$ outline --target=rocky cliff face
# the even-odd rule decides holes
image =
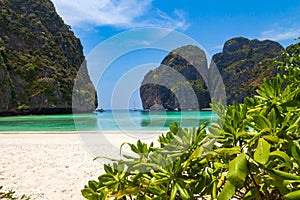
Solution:
[[[145,76],[141,86],[140,91],[143,107],[144,109],[157,110],[163,109],[174,110],[197,110],[204,107],[208,107],[210,98],[204,79],[208,74],[208,67],[205,52],[194,46],[184,46],[173,51],[168,54],[157,69],[151,71]]]
[[[212,59],[218,68],[223,78],[223,81],[225,85],[228,104],[232,104],[235,102],[243,102],[244,98],[253,96],[255,94],[255,90],[261,86],[264,78],[269,78],[273,76],[277,73],[277,67],[273,64],[274,59],[279,58],[284,49],[279,43],[268,40],[261,41],[257,40],[251,40],[241,37],[237,37],[229,40],[225,42],[222,52],[214,55]]]
[[[69,26],[64,24],[63,20],[58,16],[52,3],[50,0],[0,0],[1,9],[0,14],[0,114],[59,113],[70,113],[72,110],[72,91],[77,72],[84,60],[81,43],[74,35]],[[85,86],[79,92],[84,93],[85,108],[78,108],[78,111],[89,111],[94,109],[96,100],[94,87],[89,78],[85,65],[82,69],[85,75],[82,78]]]
[[[215,79],[216,69],[211,66],[208,70],[207,65],[207,61],[204,52],[198,48],[193,46],[184,46],[169,53],[158,68],[149,72],[144,78],[140,91],[142,101],[144,109],[166,109],[173,110],[177,108],[185,110],[193,109],[199,109],[209,107],[210,99],[210,94],[207,88],[211,88],[212,92],[218,92],[215,86],[217,84],[210,82]],[[279,58],[284,49],[282,46],[276,42],[267,40],[263,41],[255,40],[251,40],[240,37],[229,40],[224,44],[223,52],[214,55],[212,59],[221,74],[225,86],[227,101],[228,104],[232,104],[235,102],[242,102],[245,97],[253,96],[257,88],[262,85],[263,78],[270,78],[276,74],[276,67],[272,64],[275,58]],[[197,102],[193,101],[192,95],[185,93],[189,85],[192,89],[197,97]],[[185,81],[181,81],[180,76],[174,76],[178,73],[182,75]],[[166,83],[173,83],[166,88]]]

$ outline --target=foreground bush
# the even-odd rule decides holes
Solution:
[[[4,191],[0,191],[0,195],[0,199],[7,200],[30,200],[30,198],[25,195],[19,196],[21,197],[16,196],[15,191],[11,190],[10,190],[6,192]],[[0,186],[0,190],[4,187],[2,186]]]
[[[89,181],[88,185],[82,190],[82,194],[85,198],[93,200],[110,198],[117,199],[212,199],[227,200],[231,198],[240,199],[300,199],[300,109],[300,70],[299,66],[300,60],[299,52],[300,48],[297,45],[293,55],[285,53],[283,57],[284,62],[278,62],[280,69],[284,71],[283,75],[278,74],[276,78],[265,82],[254,98],[246,98],[244,104],[236,104],[225,108],[219,103],[211,105],[218,114],[220,118],[207,129],[208,121],[196,129],[189,130],[178,127],[176,123],[171,126],[168,133],[159,137],[160,146],[156,147],[152,144],[148,146],[140,141],[135,144],[126,143],[136,155],[136,157],[125,155],[123,160],[115,160],[113,164],[104,166],[105,174],[99,176],[97,181]]]

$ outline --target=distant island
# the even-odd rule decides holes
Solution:
[[[49,0],[22,1],[16,0],[2,0],[0,3],[1,8],[0,19],[0,115],[33,114],[47,114],[72,113],[72,99],[74,80],[81,65],[85,59],[83,54],[82,47],[79,39],[75,37],[69,25],[64,24],[62,19],[56,12],[53,3]],[[79,112],[93,111],[97,103],[95,90],[93,85],[89,78],[86,66],[82,66],[83,74],[81,82],[84,83],[84,87],[80,88],[75,95],[80,96],[84,95],[81,101],[84,101],[85,107],[79,107],[75,108]]]
[[[211,100],[207,85],[205,83],[205,78],[213,81],[215,73],[208,66],[205,54],[199,47],[188,45],[174,50],[165,57],[158,68],[150,71],[146,74],[140,88],[140,92],[143,108],[147,110],[201,110],[209,107]],[[260,41],[255,39],[251,40],[241,37],[236,37],[225,42],[222,52],[213,55],[212,59],[220,73],[223,80],[226,92],[226,100],[227,104],[233,104],[236,102],[243,102],[244,98],[248,97],[252,97],[257,93],[255,92],[263,83],[263,78],[269,79],[275,76],[277,72],[277,68],[273,63],[275,59],[280,59],[281,54],[285,49],[277,42],[269,40]],[[185,87],[186,81],[189,83],[197,97],[197,102],[189,102],[188,96],[180,91]],[[172,80],[175,74],[171,75],[170,68],[174,69],[184,77],[185,81]],[[167,82],[166,80],[176,82],[169,88],[158,83]],[[286,49],[289,51],[293,48],[293,44]],[[199,71],[206,76],[203,78],[199,73]],[[175,95],[176,93],[180,95],[179,100]],[[182,101],[184,105],[180,105],[179,101]],[[184,58],[179,55],[184,55]]]

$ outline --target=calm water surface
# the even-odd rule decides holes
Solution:
[[[31,116],[0,117],[0,131],[77,131],[114,130],[167,130],[170,125],[175,121],[183,127],[196,127],[208,120],[214,120],[218,117],[215,113],[208,111],[165,112],[145,112],[139,111],[117,110],[111,111],[111,110],[101,113],[80,114],[72,115],[73,114],[65,115],[53,115]]]

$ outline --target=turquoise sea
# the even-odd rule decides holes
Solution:
[[[108,110],[102,113],[98,113],[57,115],[22,116],[4,117],[0,117],[0,131],[87,131],[106,130],[110,131],[117,130],[167,130],[172,123],[176,121],[179,124],[184,127],[196,127],[208,120],[214,120],[218,117],[215,113],[208,111],[202,111],[166,112],[149,112],[125,110]]]

